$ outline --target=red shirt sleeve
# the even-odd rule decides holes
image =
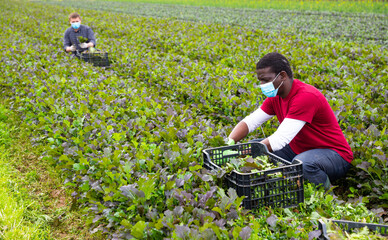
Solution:
[[[263,111],[269,115],[276,115],[273,105],[273,98],[266,98],[263,103],[260,107]],[[276,99],[278,97],[277,95]]]

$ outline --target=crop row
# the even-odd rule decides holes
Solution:
[[[128,236],[155,238],[167,237],[196,238],[231,238],[239,236],[243,239],[263,236],[274,239],[296,237],[305,238],[314,227],[314,221],[306,220],[323,203],[331,211],[329,217],[376,220],[363,206],[352,209],[350,205],[336,209],[329,196],[321,203],[313,198],[300,208],[300,214],[280,210],[279,224],[267,226],[272,213],[265,210],[250,216],[238,207],[241,201],[231,189],[225,192],[218,187],[219,179],[202,169],[200,151],[204,148],[221,145],[230,127],[261,102],[252,72],[255,60],[267,51],[284,49],[293,56],[292,61],[299,76],[306,76],[317,70],[320,53],[305,55],[300,51],[293,51],[290,45],[300,42],[300,48],[313,43],[299,40],[282,44],[281,37],[262,32],[209,24],[140,18],[119,14],[80,10],[85,24],[91,25],[98,36],[98,47],[109,52],[113,61],[111,69],[95,68],[63,53],[61,49],[61,37],[66,26],[61,19],[66,19],[71,9],[24,2],[11,4],[1,1],[2,8],[0,42],[4,50],[0,53],[2,66],[0,88],[3,97],[8,97],[10,105],[20,112],[38,135],[35,142],[48,145],[45,160],[51,161],[64,171],[67,185],[74,189],[73,195],[90,214],[89,222],[95,231],[105,231],[118,238]],[[346,53],[347,58],[341,60],[348,70],[347,88],[330,69],[322,68],[322,81],[317,83],[329,97],[345,127],[355,128],[348,131],[359,135],[355,142],[360,163],[378,166],[384,172],[384,152],[387,145],[381,137],[386,120],[379,114],[387,112],[382,93],[377,91],[365,99],[365,106],[353,106],[353,99],[362,98],[385,82],[384,65],[387,61],[384,52],[375,47],[371,56],[356,46],[337,43],[339,47],[330,52]],[[375,194],[371,198],[378,207],[382,205],[377,191],[384,191],[384,174],[371,172],[367,168],[361,176],[365,179],[380,176],[381,185],[371,181],[362,183],[366,190]],[[365,80],[365,87],[350,81],[355,74],[373,75],[375,82]],[[379,70],[381,74],[365,71],[359,72],[359,64],[370,64],[370,68]],[[349,119],[348,113],[353,111],[367,118],[364,124],[356,115]],[[331,74],[336,81],[326,84],[323,73]],[[381,148],[371,149],[366,144],[375,144],[383,140]],[[301,61],[308,57],[313,65],[306,65]],[[300,225],[301,229],[293,233],[294,224]],[[262,39],[260,47],[256,46],[257,38]],[[373,185],[373,190],[365,187],[365,183]],[[315,195],[307,189],[307,198]],[[369,125],[375,126],[371,135]],[[115,28],[110,27],[112,22],[116,23]]]
[[[388,40],[388,16],[384,14],[358,13],[345,13],[302,11],[289,10],[287,11],[263,9],[231,8],[199,7],[191,6],[133,2],[119,1],[96,1],[92,4],[88,1],[62,1],[51,0],[43,2],[46,4],[51,4],[68,7],[98,10],[131,14],[135,16],[145,16],[155,18],[155,17],[198,22],[213,23],[219,24],[225,26],[235,25],[248,27],[252,29],[268,31],[272,31],[276,33],[286,33],[297,36],[302,38],[306,35],[323,39],[337,40],[339,39],[367,43],[378,44],[387,46]]]

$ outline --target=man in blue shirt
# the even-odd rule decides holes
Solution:
[[[72,52],[76,54],[78,52],[82,52],[86,50],[91,47],[95,47],[96,43],[94,35],[94,33],[91,28],[85,25],[81,25],[81,18],[79,14],[77,13],[71,13],[69,16],[69,22],[71,26],[65,31],[64,38],[64,50],[67,52]],[[87,39],[86,42],[80,42],[80,37]]]

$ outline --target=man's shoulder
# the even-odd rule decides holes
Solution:
[[[320,102],[325,98],[324,96],[318,89],[311,85],[307,83],[305,83],[297,79],[294,79],[293,89],[291,94],[289,98],[289,101],[294,102],[306,102],[304,101],[313,102]]]
[[[82,25],[80,27],[84,29],[90,29],[92,28],[87,25],[80,24]]]
[[[308,94],[319,95],[323,95],[320,90],[319,90],[315,87],[314,86],[307,83],[305,83],[297,79],[295,79],[294,82],[296,83],[297,93],[298,94]]]
[[[73,27],[70,27],[65,30],[65,34],[69,34],[71,32],[72,28]]]

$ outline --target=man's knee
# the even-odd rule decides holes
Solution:
[[[303,164],[302,165],[304,174],[307,175],[305,174],[310,174],[315,173],[321,170],[318,165],[311,161],[306,161],[299,159],[300,160],[301,160]]]
[[[313,156],[310,155],[312,154],[306,154],[306,152],[300,154],[296,156],[295,156],[293,160],[297,159],[301,161],[302,161],[303,165],[303,171],[312,172],[310,171],[315,171],[320,168],[319,167],[315,162],[315,160]]]

